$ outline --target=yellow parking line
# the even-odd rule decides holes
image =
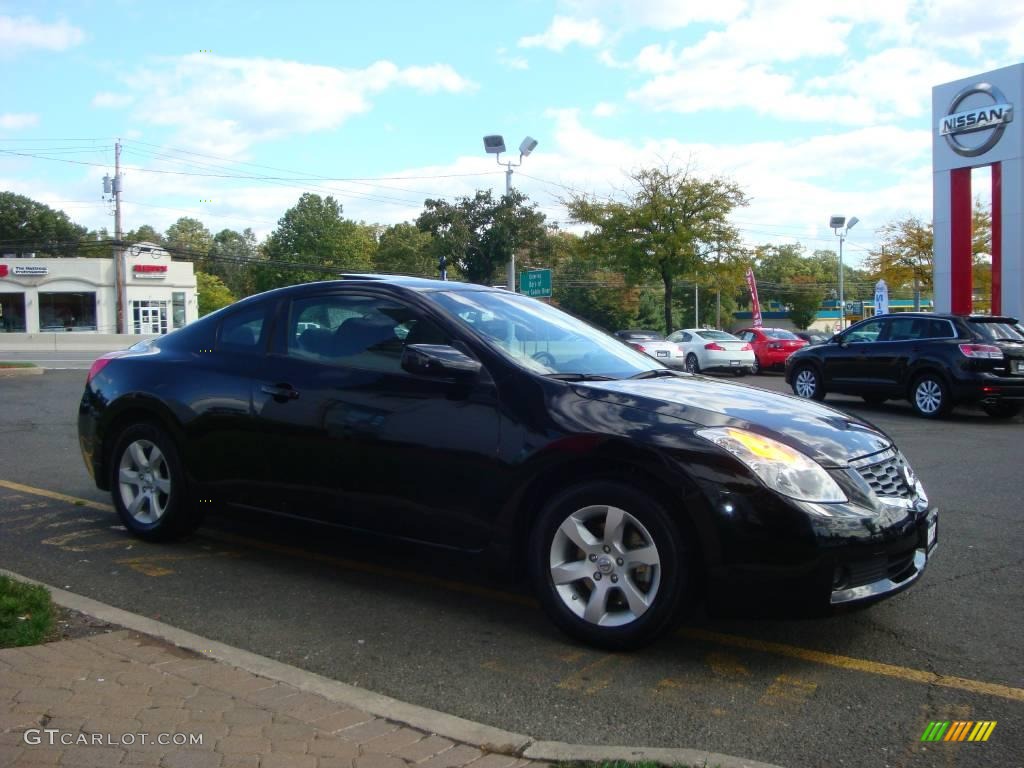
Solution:
[[[853,671],[943,687],[1020,702],[1024,702],[1024,689],[953,676],[944,676],[933,672],[845,656],[788,645],[694,628],[679,630],[679,636],[724,646],[756,651]],[[351,570],[400,578],[428,585],[536,608],[536,601],[528,597],[375,565],[305,551],[299,548],[273,544],[225,533],[205,531],[207,537],[309,560],[333,564]],[[112,506],[0,479],[0,487],[108,512],[113,511]]]
[[[746,637],[730,635],[694,628],[687,628],[679,631],[680,636],[712,643],[768,653],[839,668],[960,690],[972,693],[998,697],[1024,703],[1024,689],[958,677],[941,675],[933,672],[845,656]]]

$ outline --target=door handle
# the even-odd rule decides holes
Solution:
[[[282,383],[273,385],[265,384],[261,386],[261,391],[274,397],[274,399],[280,402],[285,402],[289,400],[296,400],[299,396],[299,392],[293,388],[290,384],[286,384]]]

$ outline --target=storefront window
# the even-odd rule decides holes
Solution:
[[[21,293],[1,293],[0,298],[0,332],[25,332],[25,295]]]
[[[96,294],[91,292],[75,293],[39,293],[39,316],[40,330],[44,332],[59,331],[97,331],[96,318]]]
[[[172,312],[173,328],[177,329],[182,327],[186,324],[185,292],[172,292]]]

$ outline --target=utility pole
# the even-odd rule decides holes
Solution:
[[[694,287],[695,295],[695,316],[694,327],[699,329],[699,286],[696,282]]]
[[[119,138],[115,144],[115,177],[104,176],[103,183],[103,190],[105,195],[112,195],[114,201],[115,235],[112,253],[115,273],[114,277],[116,300],[116,333],[127,333],[127,294],[126,287],[127,279],[125,259],[125,252],[122,241],[121,198],[122,187],[120,169],[120,158],[121,146]]]

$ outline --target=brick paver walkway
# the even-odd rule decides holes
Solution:
[[[0,650],[0,768],[52,765],[91,767],[135,765],[169,768],[279,768],[517,768],[539,764],[504,755],[492,754],[356,710],[307,692],[180,649],[148,636],[124,630],[91,637],[26,648]],[[200,737],[202,744],[175,745],[183,739]]]

